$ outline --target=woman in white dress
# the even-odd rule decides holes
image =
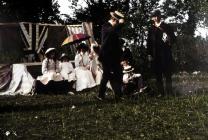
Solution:
[[[103,72],[101,63],[99,62],[98,57],[98,56],[100,49],[99,45],[96,43],[91,45],[91,49],[90,58],[91,58],[90,65],[90,70],[92,73],[95,80],[97,86],[100,85],[100,84],[102,77]],[[112,89],[111,84],[110,86],[110,82],[108,82],[107,85],[108,88],[111,89]]]
[[[92,87],[96,86],[96,84],[92,75],[92,72],[88,69],[90,69],[90,63],[89,54],[86,48],[88,47],[86,45],[82,43],[83,44],[80,44],[77,48],[77,53],[75,57],[75,72],[77,80],[76,83],[76,91],[81,91],[88,88],[92,88]]]
[[[96,85],[100,85],[101,80],[103,71],[102,72],[100,61],[99,63],[98,58],[99,46],[96,44],[92,44],[91,47],[90,60],[91,58],[90,65],[90,70],[92,73],[96,83]]]
[[[65,89],[66,91],[66,86],[65,88],[66,83],[64,83],[64,80],[60,73],[59,61],[58,61],[56,57],[56,53],[55,48],[49,48],[45,53],[46,58],[43,60],[42,65],[42,74],[44,75],[37,77],[36,86],[36,90],[39,92],[58,92],[64,92]]]

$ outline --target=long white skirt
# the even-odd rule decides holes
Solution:
[[[75,67],[76,80],[77,78],[76,83],[76,91],[81,91],[88,88],[92,88],[92,87],[96,86],[96,84],[91,72],[91,71],[83,67],[77,67],[76,69]]]
[[[49,81],[53,80],[54,81],[60,81],[64,80],[60,73],[57,73],[53,71],[50,71],[46,73],[41,76],[38,76],[37,79],[38,80],[45,85],[47,85]]]
[[[27,70],[26,66],[23,64],[13,64],[12,73],[12,79],[9,85],[9,87],[6,91],[2,92],[0,92],[0,95],[19,95],[17,94],[28,96],[26,95],[31,95],[32,87],[34,83],[34,79],[31,75]]]

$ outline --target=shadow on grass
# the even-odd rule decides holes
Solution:
[[[59,109],[65,107],[71,108],[72,106],[81,107],[95,106],[100,105],[98,106],[103,106],[107,104],[115,104],[120,103],[113,98],[108,98],[104,101],[98,101],[94,96],[92,97],[86,98],[86,96],[84,97],[80,97],[84,95],[76,95],[72,96],[62,95],[62,99],[56,100],[45,99],[45,101],[44,102],[44,98],[42,102],[35,98],[40,98],[38,94],[37,96],[29,97],[27,98],[33,98],[28,102],[27,102],[24,100],[19,100],[16,98],[11,99],[13,98],[5,99],[9,102],[8,104],[0,103],[0,111],[1,115],[3,113],[18,112],[22,112],[39,111],[50,110]],[[56,98],[55,96],[51,96],[50,98]],[[21,97],[22,96],[18,97],[21,98]],[[64,98],[65,97],[67,98]]]

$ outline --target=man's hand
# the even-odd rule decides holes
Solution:
[[[151,55],[148,55],[147,58],[149,62],[153,61],[153,59]]]
[[[123,24],[124,23],[124,19],[119,19],[119,24]]]

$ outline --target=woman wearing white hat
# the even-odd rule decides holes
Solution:
[[[60,73],[59,61],[58,61],[56,57],[56,53],[55,48],[48,48],[45,53],[46,58],[43,60],[42,65],[42,74],[44,75],[37,77],[37,84],[39,80],[40,82],[43,86],[40,86],[47,92],[52,91],[53,92],[59,91],[56,89],[60,89],[59,87],[65,84],[59,83],[64,80],[63,79]],[[56,84],[55,86],[53,85]],[[38,88],[37,85],[36,87]]]

